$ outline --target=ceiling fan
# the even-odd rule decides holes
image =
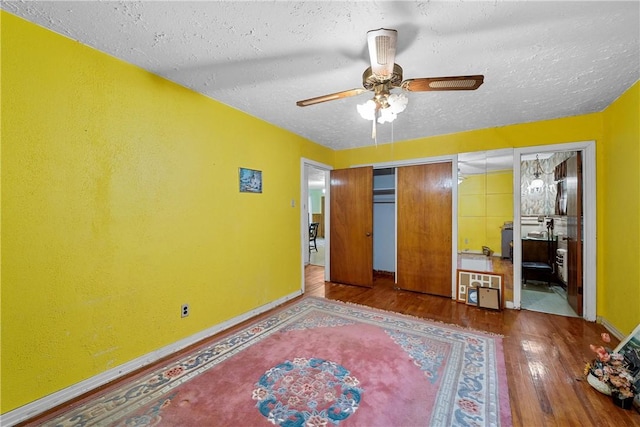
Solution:
[[[392,94],[391,90],[395,88],[413,92],[465,90],[474,90],[483,84],[484,75],[439,77],[408,79],[403,81],[403,70],[395,61],[397,34],[397,30],[380,28],[382,29],[367,31],[367,40],[371,66],[366,69],[363,74],[363,88],[357,88],[334,93],[299,101],[295,104],[303,107],[362,94],[369,91],[374,92],[374,98],[358,106],[358,110],[363,118],[374,121],[373,137],[375,138],[375,123],[391,122],[395,119],[398,113],[404,110],[407,104],[407,97],[403,94]]]

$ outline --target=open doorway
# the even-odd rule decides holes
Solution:
[[[320,168],[309,166],[309,172],[307,177],[308,195],[308,199],[307,204],[308,208],[307,219],[309,226],[309,264],[324,267],[325,266],[326,242],[325,238],[326,196],[327,176],[329,172]]]
[[[328,274],[330,266],[329,256],[330,240],[329,216],[330,206],[330,174],[331,166],[308,159],[302,158],[301,163],[300,233],[301,239],[301,291],[306,293],[316,287],[323,287],[324,282],[328,280]],[[311,224],[317,223],[317,234],[313,242],[310,237]],[[307,277],[312,277],[312,283],[307,283]]]
[[[579,225],[582,218],[582,178],[575,173],[567,178],[567,165],[576,164],[581,158],[581,151],[542,151],[521,156],[521,178],[520,195],[521,217],[519,226],[521,230],[522,268],[521,308],[534,311],[571,317],[580,317],[582,301],[571,300],[577,293],[578,288],[582,289],[582,256],[568,257],[569,241],[578,234],[573,228]],[[571,252],[581,249],[581,241],[577,241]],[[567,185],[568,180],[572,180],[576,185]],[[574,277],[570,278],[570,270]]]
[[[518,266],[514,271],[514,307],[564,315],[575,315],[594,322],[596,315],[596,248],[595,233],[596,217],[595,180],[595,142],[582,142],[515,149],[514,174],[514,188],[519,190],[514,193],[514,266]],[[573,309],[566,312],[551,308],[551,303],[546,307],[526,300],[526,293],[537,284],[550,296],[556,285],[566,293],[565,299]],[[530,256],[530,244],[539,246],[540,257],[545,259],[549,266],[547,270],[533,271],[524,267]],[[563,275],[563,268],[567,269],[568,277]],[[532,183],[542,177],[542,183]]]

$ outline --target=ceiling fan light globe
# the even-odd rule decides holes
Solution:
[[[369,100],[362,104],[357,104],[357,110],[361,117],[366,120],[371,120],[369,121],[375,120],[376,104],[373,100]]]
[[[392,94],[388,97],[387,101],[392,112],[397,114],[403,112],[406,108],[408,103],[408,99],[405,94]]]
[[[393,121],[397,118],[397,113],[393,112],[391,108],[387,108],[380,110],[380,114],[377,121],[381,124],[394,122]]]

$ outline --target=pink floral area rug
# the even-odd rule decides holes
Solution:
[[[511,418],[501,337],[369,308],[312,297],[307,297],[243,329],[210,344],[181,359],[46,421],[43,425],[58,426],[285,426],[329,427],[334,426],[511,426]]]

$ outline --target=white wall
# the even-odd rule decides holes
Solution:
[[[374,203],[373,216],[374,231],[373,234],[373,266],[374,270],[388,272],[395,272],[395,203]]]
[[[396,213],[395,194],[390,194],[386,192],[377,195],[376,190],[383,189],[395,189],[395,175],[374,175],[373,239],[373,267],[375,271],[395,272],[395,217]]]

